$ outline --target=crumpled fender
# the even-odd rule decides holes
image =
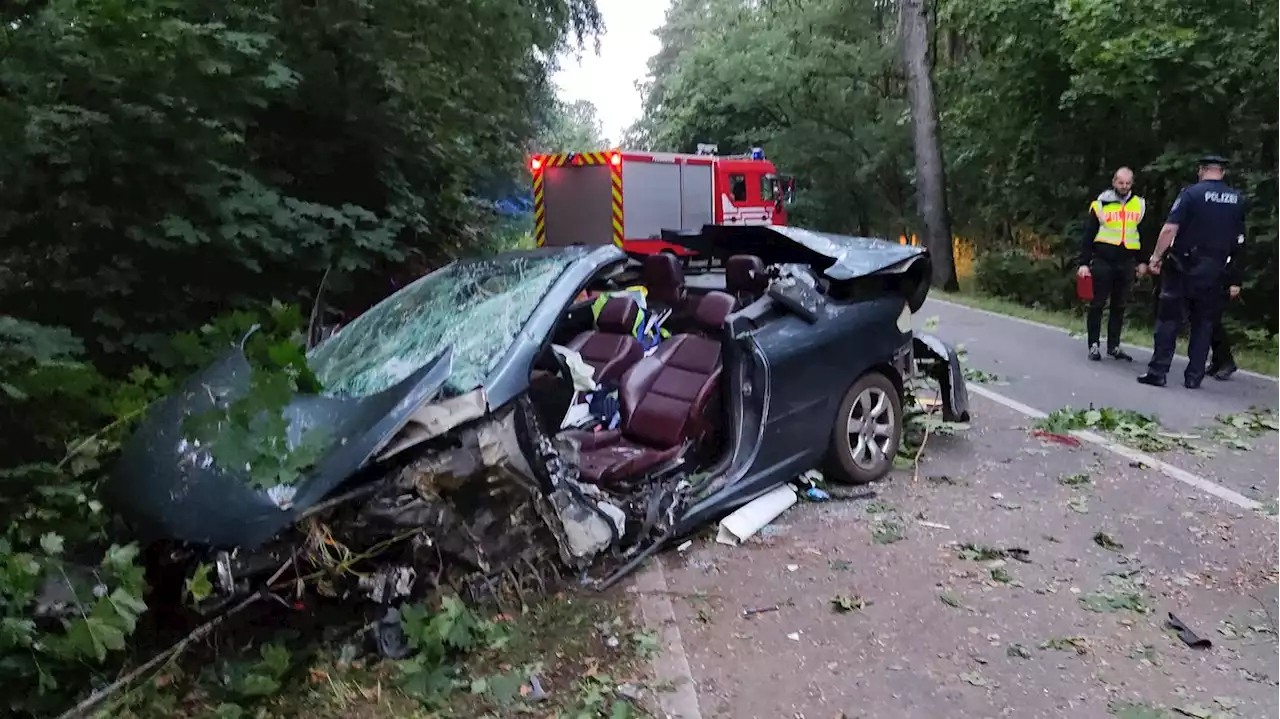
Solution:
[[[918,331],[913,333],[913,353],[918,364],[922,358],[928,360],[924,366],[927,375],[939,383],[940,389],[944,420],[950,422],[970,422],[969,398],[962,365],[954,348],[936,336]]]
[[[252,369],[241,348],[231,351],[220,360],[186,380],[179,389],[152,406],[122,448],[119,462],[103,487],[103,499],[126,519],[133,531],[146,540],[168,539],[222,547],[237,546],[250,551],[262,545],[347,481],[387,443],[421,405],[435,397],[453,369],[451,346],[399,383],[379,393],[356,399],[299,394],[282,410],[288,423],[288,443],[294,447],[306,431],[316,427],[326,430],[327,449],[302,479],[275,497],[246,483],[242,469],[217,466],[208,450],[184,437],[183,420],[245,395],[250,386]]]

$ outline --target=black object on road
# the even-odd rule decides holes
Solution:
[[[1199,649],[1206,649],[1211,648],[1212,642],[1208,639],[1199,636],[1190,629],[1178,618],[1170,611],[1166,625],[1177,632],[1179,639],[1185,643],[1188,647]]]

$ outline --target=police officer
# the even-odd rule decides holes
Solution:
[[[1244,238],[1245,203],[1243,195],[1223,182],[1227,160],[1217,154],[1200,158],[1197,183],[1183,189],[1173,204],[1148,264],[1153,273],[1164,274],[1157,313],[1153,353],[1146,373],[1138,378],[1138,382],[1153,386],[1165,386],[1184,314],[1190,317],[1189,362],[1184,374],[1184,387],[1198,389],[1203,379],[1213,325],[1221,310],[1222,288],[1228,263],[1237,255]],[[1234,284],[1228,292],[1238,294],[1239,286]]]
[[[1239,369],[1234,361],[1230,336],[1224,325],[1222,311],[1213,325],[1210,341],[1210,357],[1207,374],[1222,382],[1227,380]],[[1240,261],[1239,256],[1234,256],[1225,271],[1223,295],[1226,300],[1235,300],[1239,295],[1242,277],[1239,271]]]

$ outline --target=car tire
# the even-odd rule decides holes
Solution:
[[[891,469],[903,435],[903,413],[901,396],[895,383],[882,372],[872,371],[862,376],[849,388],[840,404],[832,432],[824,476],[838,483],[861,485],[883,478]]]

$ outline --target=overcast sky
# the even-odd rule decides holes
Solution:
[[[553,77],[564,101],[588,100],[596,106],[606,137],[616,144],[624,130],[640,116],[642,98],[634,85],[646,76],[648,59],[659,50],[659,43],[653,33],[663,22],[670,0],[596,0],[605,25],[598,57],[589,46],[579,57],[570,56],[562,59],[562,69]]]

